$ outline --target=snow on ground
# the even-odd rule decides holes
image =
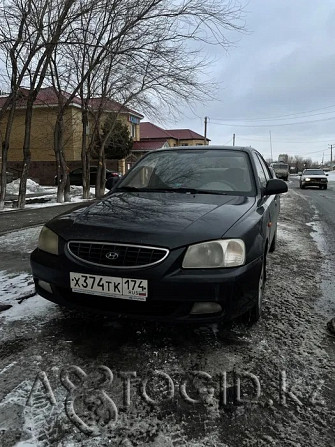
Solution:
[[[56,197],[56,190],[55,193],[54,197],[50,198],[50,195],[44,196],[41,197],[46,197],[48,198],[48,202],[42,203],[28,203],[25,208],[29,209],[42,208],[40,207],[53,206],[67,204],[70,202],[58,203]],[[83,199],[82,194],[82,187],[78,186],[71,186],[70,197],[71,195],[71,203],[79,203],[85,201],[87,201],[87,199]],[[90,188],[90,199],[94,199],[95,192],[95,188]]]
[[[26,190],[27,194],[44,192],[45,188],[41,186],[37,183],[31,179],[27,179],[27,188]],[[20,179],[17,179],[7,184],[6,191],[9,194],[18,194],[19,191]],[[56,191],[56,188],[51,188],[55,191]]]
[[[0,314],[0,321],[4,319],[12,321],[22,319],[26,320],[34,318],[44,313],[52,312],[52,307],[56,307],[38,295],[25,299],[26,296],[32,295],[35,291],[34,283],[31,273],[25,271],[16,273],[10,273],[5,270],[6,266],[0,262],[0,303],[13,306],[3,314]],[[0,237],[0,245],[3,252],[8,252],[12,250],[14,252],[30,253],[37,245],[39,234],[42,226],[11,232],[10,238],[6,235]]]
[[[13,231],[10,233],[10,237],[7,235],[0,236],[0,246],[2,251],[9,251],[10,249],[14,250],[18,250],[22,252],[26,252],[30,253],[37,245],[39,235],[42,225],[38,226],[21,230]],[[0,261],[0,270],[3,268]]]
[[[61,319],[56,306],[37,296],[18,304],[17,298],[33,289],[31,276],[27,271],[12,275],[5,271],[0,258],[0,292],[5,301],[14,307],[0,315],[0,339],[8,343],[10,354],[3,349],[4,358],[0,376],[3,381],[4,396],[0,402],[0,430],[6,440],[2,445],[20,447],[62,445],[66,446],[87,445],[94,447],[106,446],[189,447],[278,447],[332,446],[328,434],[331,430],[333,414],[328,401],[324,402],[324,394],[330,383],[323,384],[324,375],[331,378],[334,370],[325,350],[325,337],[324,320],[318,313],[316,306],[320,292],[315,278],[323,259],[310,235],[311,227],[305,223],[315,220],[316,216],[310,207],[304,207],[305,200],[299,200],[297,191],[282,195],[282,210],[278,231],[278,247],[268,258],[269,275],[264,300],[264,317],[250,331],[237,325],[228,333],[216,333],[206,326],[195,329],[147,325],[127,323],[115,330],[107,321],[97,324],[80,323],[73,318]],[[163,371],[176,377],[194,369],[209,372],[216,379],[218,372],[227,371],[229,385],[232,371],[248,371],[260,378],[262,392],[259,403],[230,404],[219,409],[216,396],[207,407],[188,407],[178,399],[156,407],[145,405],[133,386],[131,407],[120,412],[116,426],[108,429],[103,425],[99,436],[89,438],[78,430],[65,414],[64,406],[66,391],[59,381],[59,368],[74,364],[82,366],[84,370],[95,365],[107,364],[115,370],[130,371],[138,368],[139,376],[136,384],[140,386],[140,376],[150,369]],[[37,371],[45,371],[50,378],[57,405],[51,405],[41,384],[33,393],[33,405],[27,405]],[[31,229],[14,232],[10,242],[0,238],[0,246],[4,242],[15,251],[29,239],[33,243],[37,236]],[[281,395],[280,373],[287,372],[288,392]],[[115,379],[110,395],[116,403],[119,396],[118,383]],[[301,400],[301,405],[289,396],[290,391]],[[13,349],[21,339],[21,345],[14,356]],[[253,397],[254,389],[247,390]],[[288,399],[284,406],[282,396]],[[25,249],[31,249],[27,241]]]
[[[331,182],[335,182],[335,171],[331,171],[333,172],[328,172],[328,181]]]
[[[56,193],[57,195],[57,187],[49,186],[42,186],[30,179],[27,179],[27,188],[26,192],[27,196],[27,202],[25,208],[30,209],[43,208],[47,206],[51,206],[67,204],[68,202],[61,203],[57,202]],[[82,186],[71,186],[70,190],[70,194],[71,202],[75,203],[79,203],[87,200],[82,197]],[[20,179],[17,179],[12,182],[7,184],[6,193],[9,195],[18,195]],[[13,211],[12,203],[9,203],[4,209],[0,211]],[[95,195],[95,188],[91,186],[90,191],[90,199],[94,199]],[[29,201],[32,197],[36,197],[41,202],[37,203],[29,203]]]
[[[47,314],[52,319],[58,311],[56,306],[36,294],[32,298],[31,296],[35,291],[32,275],[27,273],[12,274],[8,274],[4,271],[0,271],[0,303],[6,305],[11,305],[12,307],[2,314],[0,314],[0,321],[4,320],[8,321],[27,320],[36,320],[36,318]]]

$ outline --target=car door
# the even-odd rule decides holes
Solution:
[[[263,234],[267,236],[270,245],[272,241],[276,231],[279,212],[280,206],[280,200],[278,195],[266,195],[268,196],[263,196],[259,202],[260,211],[263,212]],[[271,178],[271,174],[268,168],[266,163],[263,158],[258,152],[253,152],[254,160],[259,183],[261,188],[261,190],[266,187],[267,182]]]
[[[91,166],[90,169],[90,184],[91,186],[96,184],[97,174],[97,170],[99,169],[95,166]]]
[[[70,173],[70,183],[71,185],[80,186],[82,185],[82,170],[81,168],[77,168]]]

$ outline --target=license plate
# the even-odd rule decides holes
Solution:
[[[70,272],[70,285],[73,292],[105,296],[123,299],[141,301],[146,301],[148,288],[147,280],[106,276],[81,274],[81,273]]]

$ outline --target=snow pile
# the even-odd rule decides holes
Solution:
[[[330,171],[332,172],[328,172],[328,182],[335,182],[335,171]]]
[[[44,189],[37,183],[30,179],[27,179],[27,187],[26,191],[28,195],[29,194],[37,192],[44,192]],[[7,184],[6,191],[9,194],[18,194],[19,191],[20,179],[17,179]]]

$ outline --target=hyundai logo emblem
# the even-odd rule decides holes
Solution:
[[[105,257],[110,260],[116,260],[119,256],[119,254],[115,252],[110,252],[106,253]]]

